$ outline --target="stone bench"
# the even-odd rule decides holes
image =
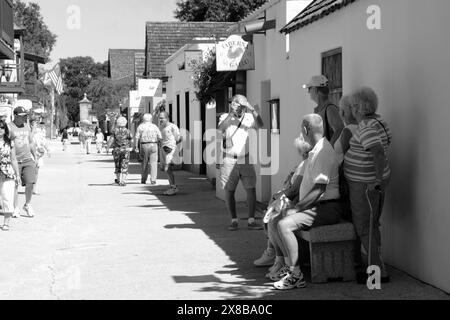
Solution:
[[[314,228],[309,231],[301,231],[297,233],[298,237],[308,242],[310,249],[311,278],[313,283],[325,283],[331,280],[355,281],[354,258],[354,243],[356,239],[356,233],[353,224],[347,222],[343,222],[336,225],[325,226]]]

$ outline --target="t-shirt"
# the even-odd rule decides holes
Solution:
[[[344,130],[342,132],[340,137],[336,142],[334,148],[338,156],[339,163],[342,164],[345,155],[341,141],[342,136],[345,131],[345,129],[348,129],[352,134],[353,135],[355,134],[358,128],[358,125],[352,124],[347,126],[346,126]]]
[[[31,160],[34,160],[34,158],[31,151],[32,135],[31,129],[29,125],[25,124],[22,128],[17,127],[13,121],[9,125],[11,139],[14,143],[16,154],[17,159],[19,162],[23,162]]]
[[[224,133],[224,137],[227,141],[227,148],[226,153],[232,156],[244,157],[247,155],[248,151],[249,131],[252,129],[256,129],[256,123],[255,119],[251,113],[245,113],[242,118],[238,118],[234,116],[230,119],[229,125],[226,129]],[[219,127],[223,121],[227,118],[229,114],[225,114],[220,117],[219,123]],[[240,127],[239,126],[241,120],[243,121]]]
[[[140,141],[142,143],[147,143],[151,142],[156,143],[163,138],[160,130],[159,129],[155,124],[151,123],[142,123],[138,128],[136,134],[136,141]]]
[[[377,118],[370,118],[362,121],[359,125],[358,129],[350,141],[350,148],[345,156],[344,163],[344,169],[345,177],[350,181],[366,183],[373,183],[377,180],[374,159],[373,155],[370,149],[380,144],[383,146],[387,159],[388,149],[393,136],[387,124],[384,120]],[[383,177],[384,181],[390,177],[391,171],[388,161],[386,161]]]
[[[180,135],[180,131],[178,127],[174,124],[173,123],[169,123],[166,127],[160,127],[160,129],[162,137],[162,147],[167,147],[172,149],[176,149],[177,145],[177,140],[179,139]]]
[[[312,190],[316,184],[322,184],[327,185],[325,193],[319,198],[319,201],[334,200],[340,199],[339,186],[339,164],[337,154],[327,139],[323,138],[316,145],[310,153],[308,158],[305,162],[303,169],[303,180],[300,187],[300,201],[302,201]]]
[[[112,135],[114,139],[114,142],[112,146],[114,148],[131,148],[131,144],[132,138],[131,132],[126,128],[117,128]]]

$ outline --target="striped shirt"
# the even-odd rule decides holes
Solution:
[[[370,118],[362,121],[353,137],[350,141],[350,148],[345,156],[344,165],[344,169],[345,177],[350,181],[366,183],[373,183],[377,181],[374,157],[370,149],[381,144],[385,151],[387,161],[384,169],[383,180],[387,180],[390,176],[391,172],[387,155],[388,155],[388,149],[392,140],[392,134],[385,121],[378,118]]]

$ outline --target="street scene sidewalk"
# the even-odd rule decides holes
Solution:
[[[128,185],[125,189],[114,185],[113,164],[112,157],[104,155],[81,155],[78,145],[71,145],[64,154],[58,142],[52,142],[54,151],[41,173],[40,196],[36,196],[33,203],[37,215],[34,220],[22,218],[13,221],[11,233],[0,233],[0,248],[4,272],[0,276],[0,299],[154,299],[161,300],[248,299],[281,300],[340,299],[450,299],[448,295],[395,270],[391,270],[392,282],[378,291],[371,291],[354,283],[333,283],[322,285],[309,284],[306,289],[287,292],[276,292],[264,277],[266,269],[253,268],[253,261],[260,256],[266,245],[264,232],[247,231],[244,219],[238,232],[229,232],[227,228],[229,220],[224,203],[216,198],[210,184],[205,178],[181,171],[176,173],[181,193],[175,197],[162,196],[168,185],[162,173],[157,186],[140,185],[140,165],[132,162]],[[246,207],[239,205],[240,218],[246,218]]]

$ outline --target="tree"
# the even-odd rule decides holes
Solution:
[[[48,60],[52,51],[56,43],[57,36],[50,31],[44,21],[40,10],[40,6],[36,3],[25,3],[19,0],[14,0],[13,4],[14,12],[14,23],[19,26],[25,28],[24,41],[24,46],[25,52],[45,57]],[[33,76],[34,72],[34,67],[32,62],[25,62],[25,80],[30,81],[34,80]]]
[[[254,10],[258,8],[268,1],[266,0],[177,0],[177,8],[175,12],[175,17],[181,21],[187,21],[185,22],[196,21],[227,22],[236,22],[241,20]]]
[[[66,99],[64,99],[68,117],[71,122],[75,123],[79,121],[79,101],[82,100],[89,86],[93,80],[107,76],[107,62],[101,63],[96,63],[92,57],[71,57],[73,58],[60,59],[60,65],[62,74],[66,88],[64,94]]]
[[[116,111],[120,113],[121,104],[128,96],[131,89],[131,85],[118,83],[106,77],[100,77],[93,80],[87,88],[87,94],[91,99],[93,103],[93,110],[96,114],[102,128],[104,124],[106,121],[106,116],[108,112],[112,111]]]

